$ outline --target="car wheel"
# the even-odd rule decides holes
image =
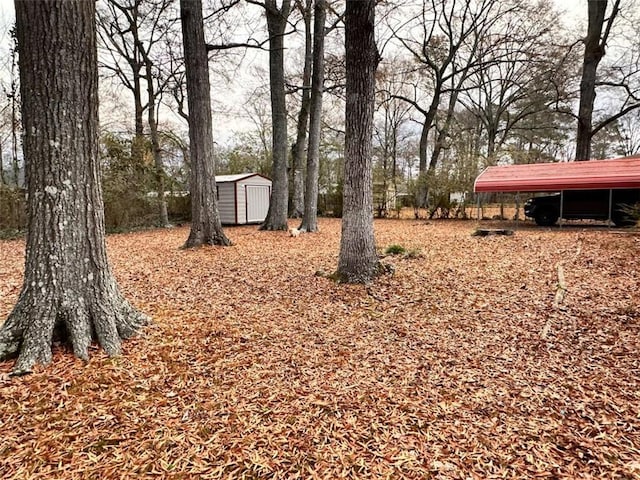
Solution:
[[[557,221],[559,217],[558,213],[552,209],[546,208],[540,210],[536,212],[535,221],[537,225],[542,226],[550,226],[554,225]]]

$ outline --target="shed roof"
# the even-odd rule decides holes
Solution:
[[[215,177],[216,183],[234,183],[254,176],[258,176],[270,180],[269,178],[262,175],[258,173],[242,173],[244,174],[221,175],[216,175]]]
[[[522,192],[578,190],[640,188],[640,157],[628,157],[608,160],[579,161],[560,163],[547,163],[520,165],[496,166],[486,168],[476,179],[474,185],[474,192]]]

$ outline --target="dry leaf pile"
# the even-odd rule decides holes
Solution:
[[[95,349],[88,365],[57,347],[53,363],[24,378],[9,378],[12,362],[0,363],[0,479],[219,478],[407,478],[460,479],[515,478],[640,478],[640,235],[589,228],[544,229],[521,228],[511,237],[472,237],[475,222],[377,221],[376,238],[381,249],[393,243],[422,252],[418,256],[386,256],[396,271],[368,286],[337,285],[314,272],[336,269],[340,226],[338,220],[321,220],[321,232],[292,238],[285,232],[261,232],[251,226],[226,229],[236,246],[178,250],[188,235],[185,228],[109,236],[109,256],[126,297],[156,321],[141,336],[124,344],[124,356],[111,359]],[[0,318],[6,318],[20,290],[24,245],[21,241],[0,242]],[[561,304],[555,305],[560,264],[566,289]]]

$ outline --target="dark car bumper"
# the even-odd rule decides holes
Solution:
[[[531,202],[529,201],[524,204],[524,212],[525,216],[533,218],[535,214],[535,209],[536,211],[535,205]]]

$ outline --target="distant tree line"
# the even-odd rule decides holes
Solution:
[[[373,177],[376,215],[384,216],[401,206],[414,206],[417,215],[428,215],[450,192],[470,192],[474,177],[487,165],[625,156],[640,153],[640,41],[635,33],[640,25],[640,9],[637,0],[586,1],[579,30],[568,23],[568,15],[549,0],[530,2],[487,0],[424,0],[418,3],[399,1],[379,5],[376,37],[381,57],[376,76],[373,152]],[[288,217],[308,219],[331,198],[331,205],[343,193],[345,117],[344,6],[339,2],[300,0],[290,2],[221,0],[204,5],[203,28],[214,92],[239,80],[251,79],[236,112],[230,112],[214,94],[212,106],[228,110],[213,114],[213,125],[241,115],[245,125],[230,141],[214,143],[217,174],[256,171],[274,179],[273,207],[264,228],[285,229]],[[189,190],[190,158],[185,66],[178,4],[170,1],[100,0],[97,5],[105,206],[120,213],[106,216],[109,228],[127,228],[139,225],[163,225],[189,218],[165,192]],[[11,188],[24,186],[15,30],[6,26],[11,46],[4,51],[0,127],[0,184],[5,197]],[[256,68],[247,76],[245,56],[263,55],[269,72]],[[124,192],[139,197],[133,202],[118,201]],[[22,217],[15,215],[1,223],[15,225]],[[113,149],[116,139],[130,150]]]

